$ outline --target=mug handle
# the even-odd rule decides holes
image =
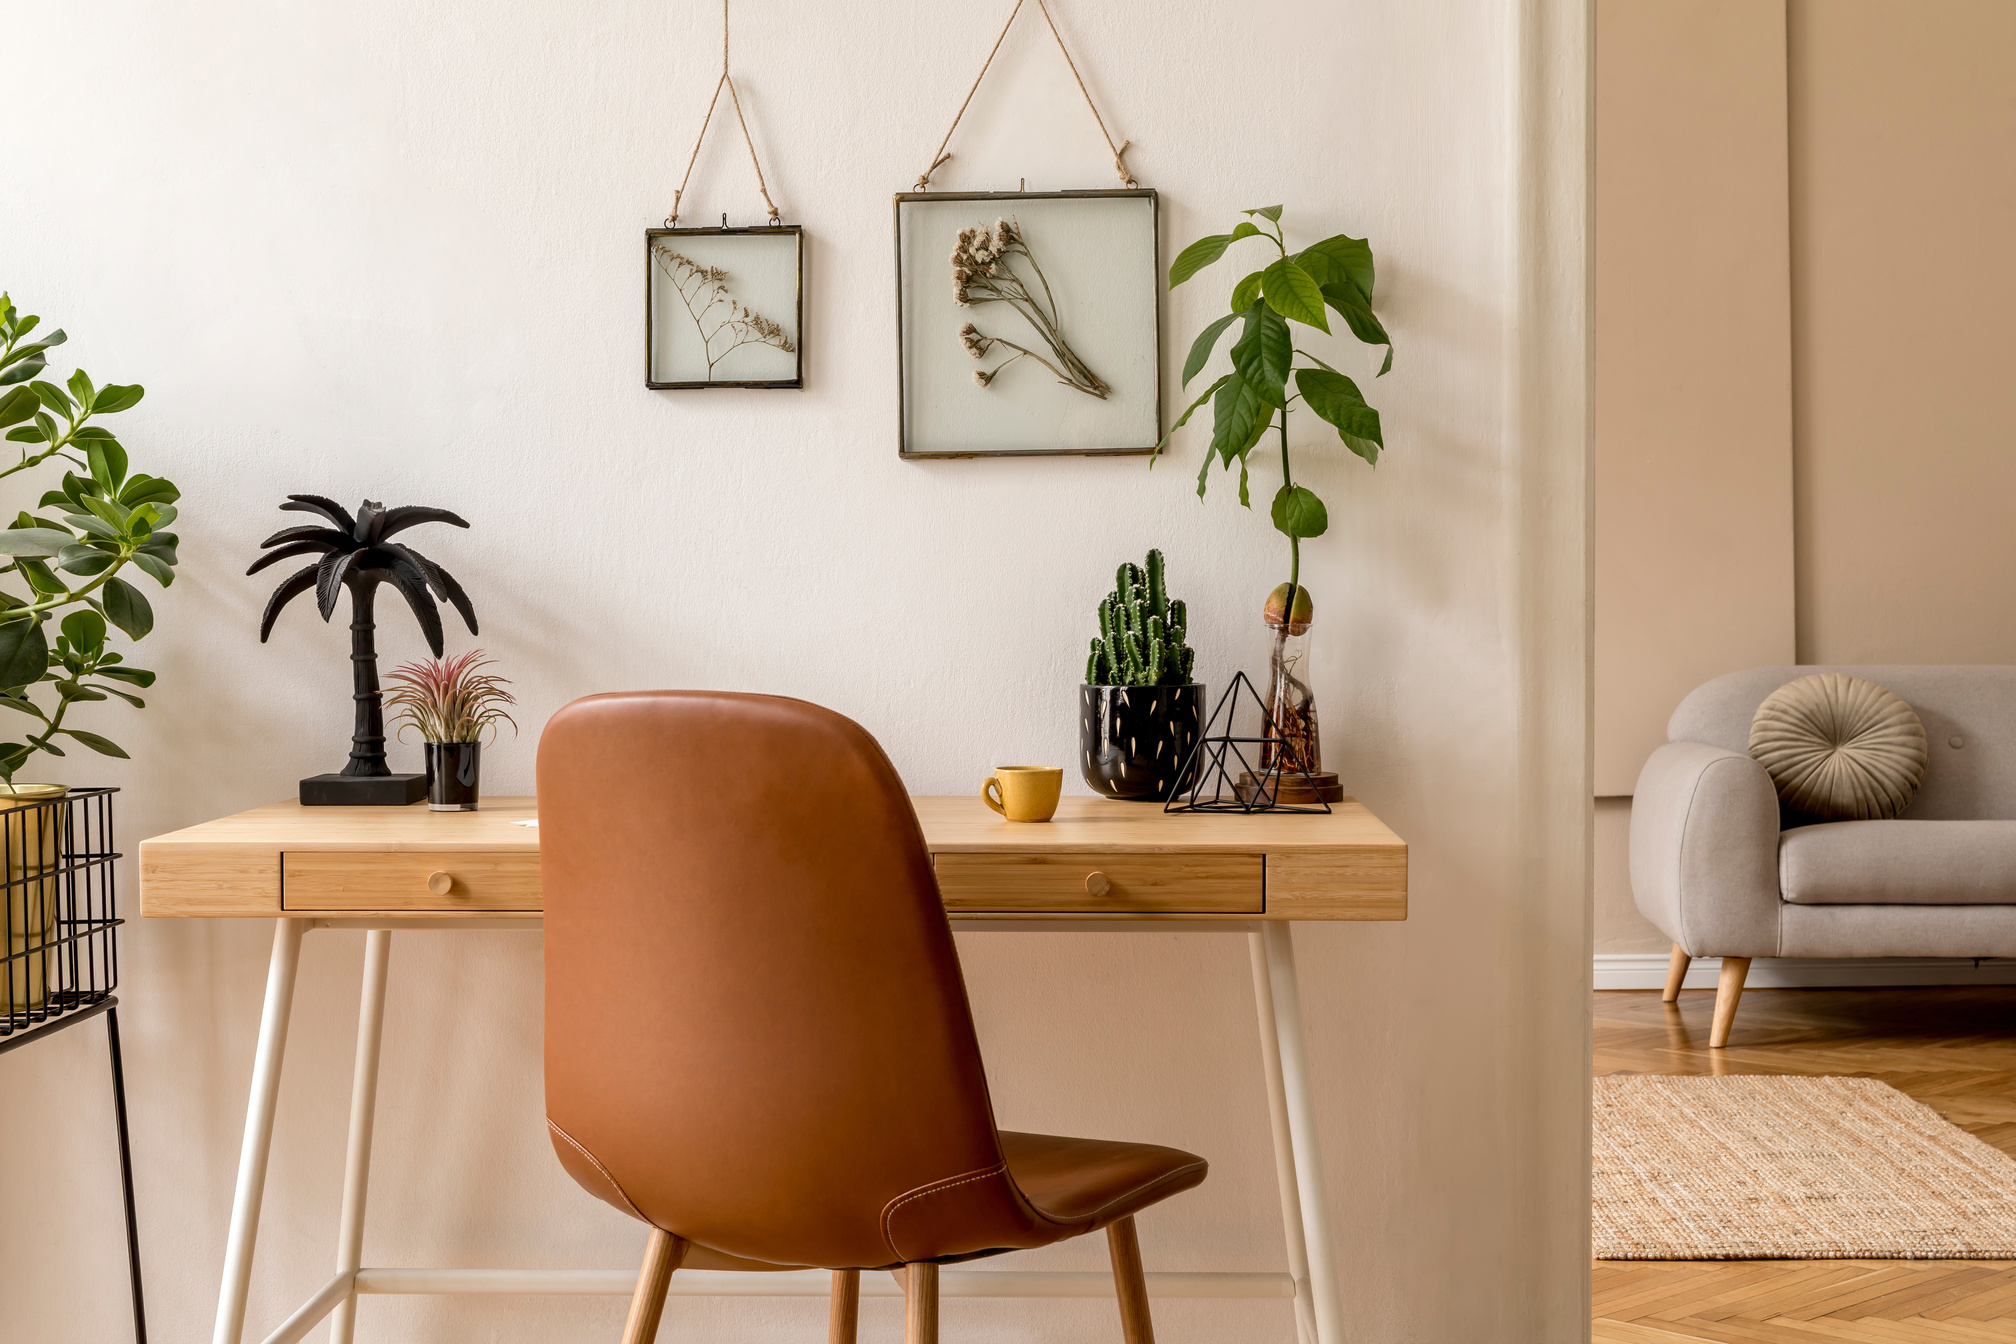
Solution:
[[[995,811],[1005,817],[1005,808],[999,796],[999,782],[997,777],[990,775],[983,783],[981,794],[984,802]]]

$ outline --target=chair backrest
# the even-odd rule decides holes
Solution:
[[[1875,682],[1908,701],[1921,718],[1928,738],[1929,756],[1925,782],[1903,817],[1917,820],[2016,819],[2016,665],[1892,665],[1860,666],[1816,665],[1763,667],[1728,674],[1704,683],[1683,700],[1668,722],[1668,740],[1701,742],[1738,752],[1747,752],[1750,724],[1761,702],[1779,687],[1801,676],[1836,671]]]
[[[548,1115],[563,1162],[589,1190],[654,1225],[719,1251],[775,1263],[873,1267],[893,1260],[881,1214],[902,1192],[1000,1165],[1000,1149],[957,956],[913,807],[899,777],[871,735],[845,717],[801,700],[715,692],[640,692],[590,696],[561,709],[541,735],[538,782],[545,919],[545,1074]]]

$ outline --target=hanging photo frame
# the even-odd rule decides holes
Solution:
[[[769,191],[729,67],[729,0],[722,0],[722,66],[685,172],[663,226],[645,230],[646,387],[654,390],[753,389],[802,389],[804,233],[801,226],[784,224]],[[679,227],[680,206],[722,91],[727,91],[754,168],[768,224],[730,229],[724,213],[720,228]]]
[[[1150,454],[1161,439],[1159,201],[1153,190],[1134,188],[1059,192],[901,193],[895,199],[901,457]]]
[[[895,199],[900,455],[905,458],[1150,454],[1161,440],[1161,285],[1158,196],[1140,187],[1123,158],[1131,142],[1115,142],[1046,3],[1035,1],[1113,157],[1120,190],[931,193],[930,179],[949,160],[952,138],[1026,1],[1017,0],[924,173]]]
[[[803,232],[800,226],[782,224],[741,228],[654,228],[646,231],[646,296],[647,388],[656,389],[755,388],[802,388]]]

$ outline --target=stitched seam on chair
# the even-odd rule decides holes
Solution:
[[[1007,1163],[1003,1161],[990,1168],[954,1177],[916,1189],[894,1199],[886,1206],[882,1219],[885,1241],[900,1259],[904,1259],[903,1253],[895,1243],[892,1224],[893,1217],[903,1205],[966,1184],[988,1179],[1005,1174]]]
[[[592,1153],[549,1118],[548,1128],[583,1156],[623,1200],[630,1213],[639,1220],[650,1224],[650,1220],[638,1210],[626,1192],[606,1168]]]

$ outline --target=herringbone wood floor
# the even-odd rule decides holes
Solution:
[[[1998,1148],[2016,1154],[2016,986],[1855,990],[1752,990],[1744,995],[1728,1048],[1707,1049],[1713,991],[1684,991],[1678,1005],[1664,1005],[1655,991],[1598,992],[1595,1010],[1596,1073],[1727,1074],[1818,1074],[1875,1077],[1892,1084]],[[1990,1340],[2016,1344],[2016,1263],[1975,1261],[1598,1262],[1594,1272],[1594,1339],[1601,1344],[1810,1344],[1827,1339],[1877,1344],[1967,1344]]]

